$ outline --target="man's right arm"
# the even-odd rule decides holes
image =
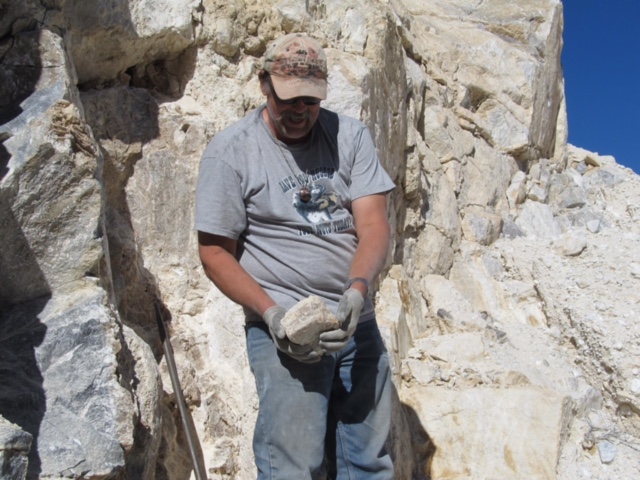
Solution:
[[[277,305],[264,290],[246,270],[241,266],[236,258],[237,241],[226,237],[198,231],[199,255],[206,275],[224,295],[236,303],[253,311],[262,317],[268,308]]]
[[[316,352],[309,346],[302,346],[291,343],[286,337],[285,331],[281,324],[282,319],[286,313],[285,309],[277,305],[273,300],[246,270],[240,265],[236,258],[237,241],[229,238],[198,231],[199,254],[206,275],[224,295],[233,301],[259,314],[268,326],[273,340],[277,348],[298,361],[312,363],[320,360],[320,354]]]

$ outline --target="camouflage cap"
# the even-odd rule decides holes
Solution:
[[[274,40],[269,46],[265,54],[263,62],[263,69],[271,75],[273,85],[279,98],[284,100],[302,96],[306,96],[325,99],[327,88],[327,61],[325,53],[321,46],[315,39],[300,33],[292,33]]]

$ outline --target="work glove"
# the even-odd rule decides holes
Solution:
[[[320,340],[319,345],[328,353],[336,352],[345,348],[356,329],[364,302],[364,297],[358,290],[350,288],[344,292],[339,302],[336,316],[341,326],[337,329],[324,332],[319,336]]]
[[[286,309],[280,306],[272,306],[264,313],[263,318],[269,329],[270,334],[277,349],[298,361],[306,363],[313,363],[320,360],[320,355],[309,346],[304,346],[293,343],[287,339],[286,332],[281,322],[286,313]]]

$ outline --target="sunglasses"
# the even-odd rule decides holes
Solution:
[[[321,100],[313,97],[295,97],[287,100],[283,100],[278,97],[274,91],[274,96],[277,102],[286,105],[293,105],[300,100],[302,101],[304,105],[308,106],[312,106],[317,105],[321,102]]]
[[[270,89],[273,95],[275,100],[279,103],[285,105],[292,105],[296,104],[299,100],[303,102],[304,105],[309,106],[314,106],[319,104],[323,100],[313,97],[295,97],[290,99],[284,100],[278,97],[276,93],[270,78],[269,79]]]

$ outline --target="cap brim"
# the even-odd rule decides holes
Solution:
[[[272,83],[276,93],[279,98],[286,100],[297,97],[312,97],[324,100],[327,95],[327,81],[323,79],[311,77],[301,77],[277,75],[271,74]]]

